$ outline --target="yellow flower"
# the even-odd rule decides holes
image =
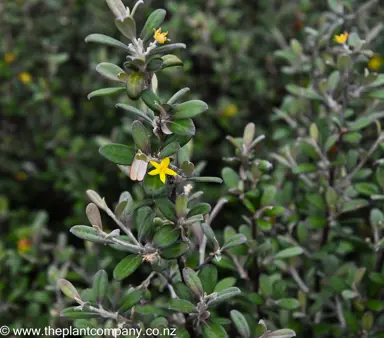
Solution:
[[[384,58],[379,55],[375,55],[369,60],[368,64],[368,68],[373,71],[379,71],[383,65],[384,63]]]
[[[10,64],[14,62],[16,58],[15,54],[11,52],[9,52],[5,54],[4,57],[4,61],[8,64]]]
[[[169,157],[162,159],[161,163],[158,163],[154,161],[150,161],[150,163],[156,168],[148,173],[150,176],[160,175],[160,179],[165,185],[166,179],[166,175],[172,176],[176,176],[177,174],[176,172],[168,168],[170,163],[170,159]]]
[[[166,37],[168,33],[169,32],[161,32],[161,26],[158,30],[154,29],[154,38],[158,43],[163,44],[167,41],[170,40]]]
[[[234,104],[228,104],[223,111],[223,115],[226,117],[231,117],[235,116],[238,112],[238,107]]]
[[[26,252],[30,250],[32,244],[31,244],[30,240],[29,240],[25,238],[21,238],[17,243],[17,249],[20,254],[26,253]]]
[[[27,72],[22,72],[18,74],[18,77],[21,82],[26,85],[30,84],[32,80],[32,76]]]
[[[348,32],[344,32],[343,34],[335,35],[334,37],[334,41],[339,44],[345,44],[347,42],[348,36],[349,35]]]

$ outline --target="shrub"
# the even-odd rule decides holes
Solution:
[[[57,283],[63,292],[80,306],[63,309],[62,316],[77,318],[76,326],[94,326],[96,322],[82,320],[87,317],[97,317],[113,320],[104,324],[118,328],[161,328],[171,326],[176,328],[177,336],[202,335],[206,337],[227,335],[225,328],[230,325],[228,306],[241,292],[233,278],[218,279],[218,269],[210,263],[214,261],[225,265],[226,259],[231,259],[237,247],[243,252],[247,237],[234,231],[227,231],[223,242],[217,239],[211,227],[215,217],[227,201],[220,200],[212,211],[209,204],[201,202],[201,192],[192,192],[192,183],[222,183],[220,178],[199,176],[199,168],[190,162],[192,141],[196,128],[192,119],[209,109],[205,102],[198,100],[183,101],[183,96],[189,89],[181,89],[168,100],[160,98],[156,73],[166,68],[183,65],[181,60],[170,52],[185,47],[184,43],[170,43],[166,32],[161,28],[166,12],[161,9],[155,11],[149,16],[139,36],[134,17],[140,1],[130,10],[119,1],[106,1],[115,16],[116,27],[130,41],[129,45],[102,34],[92,34],[86,38],[87,42],[101,43],[123,49],[129,54],[122,68],[106,61],[96,66],[96,70],[105,77],[116,82],[119,86],[99,89],[91,93],[89,97],[113,94],[124,91],[133,100],[141,99],[147,106],[136,107],[122,103],[117,106],[138,117],[132,124],[133,145],[107,143],[100,148],[101,155],[116,164],[133,181],[139,181],[143,191],[144,199],[135,202],[129,192],[123,192],[114,211],[96,191],[88,190],[87,194],[92,202],[85,208],[91,226],[77,225],[71,228],[71,232],[80,238],[130,253],[114,267],[113,278],[117,282],[146,271],[147,278],[138,285],[123,286],[121,282],[110,288],[108,274],[102,269],[95,275],[92,288],[79,292],[67,279],[62,279]],[[241,336],[250,337],[250,328],[243,314],[233,309],[229,314],[234,326]],[[254,124],[247,128],[244,142],[250,156],[259,139],[254,140]],[[103,227],[100,208],[118,225],[119,229],[108,231]],[[295,335],[292,330],[284,329],[270,333],[262,320],[265,331],[264,336],[291,337]],[[260,161],[260,167],[268,166],[268,162]],[[168,295],[160,292],[166,289]],[[287,306],[292,301],[287,298]],[[151,134],[146,126],[152,129]]]

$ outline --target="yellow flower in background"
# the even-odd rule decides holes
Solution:
[[[16,180],[19,181],[25,181],[28,177],[26,173],[22,171],[18,172],[17,172],[15,176]]]
[[[236,115],[237,115],[238,111],[238,107],[234,104],[228,104],[223,111],[223,115],[226,117],[232,117]]]
[[[22,72],[18,74],[18,77],[21,82],[26,85],[30,84],[32,80],[32,76],[27,72]]]
[[[154,38],[158,43],[163,44],[167,41],[170,40],[166,37],[168,34],[168,32],[161,32],[161,26],[158,30],[154,29]]]
[[[16,59],[16,55],[14,53],[10,52],[6,53],[5,53],[4,57],[4,61],[8,64],[12,64],[15,60]]]
[[[376,55],[372,56],[368,63],[368,68],[372,71],[379,71],[382,67],[384,64],[384,58],[379,55]]]
[[[148,173],[148,174],[152,176],[158,175],[160,176],[160,180],[165,184],[166,180],[166,175],[172,176],[176,176],[177,174],[176,172],[171,169],[169,169],[170,159],[169,157],[162,159],[161,163],[158,163],[154,161],[150,161],[150,163],[156,168]]]
[[[29,251],[32,245],[32,243],[26,238],[21,238],[17,243],[17,249],[20,254],[21,254],[25,253]]]
[[[345,44],[347,42],[348,36],[349,35],[348,32],[344,32],[343,34],[335,35],[334,37],[334,41],[339,44]]]

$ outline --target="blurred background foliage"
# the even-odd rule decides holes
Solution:
[[[112,106],[116,98],[97,98],[87,101],[87,94],[94,89],[105,87],[105,83],[94,71],[95,65],[102,61],[119,62],[107,47],[99,46],[88,47],[83,39],[89,34],[97,32],[118,38],[118,33],[110,22],[110,13],[103,0],[5,0],[0,3],[0,30],[2,38],[0,45],[0,170],[0,322],[12,323],[16,326],[44,326],[57,320],[57,315],[64,302],[55,290],[56,279],[67,275],[85,281],[99,269],[107,267],[112,256],[94,266],[99,250],[91,246],[84,248],[82,242],[63,234],[70,225],[84,222],[85,189],[100,190],[109,199],[117,200],[119,192],[130,187],[130,183],[121,175],[117,178],[115,167],[104,160],[97,153],[98,145],[106,138],[122,142],[127,137],[131,120]],[[198,131],[194,145],[195,161],[207,160],[205,174],[219,176],[223,165],[222,158],[230,155],[231,147],[224,137],[241,134],[245,124],[250,121],[255,123],[259,133],[266,133],[267,139],[262,152],[281,138],[278,134],[280,122],[271,119],[273,108],[281,105],[287,81],[292,79],[281,71],[285,62],[275,56],[275,50],[286,48],[291,38],[302,39],[304,27],[315,24],[326,5],[326,1],[294,0],[181,0],[175,1],[147,0],[141,8],[143,21],[154,8],[165,7],[168,11],[168,21],[163,30],[169,30],[171,40],[185,42],[189,48],[181,55],[184,62],[184,69],[168,72],[160,77],[164,97],[169,96],[181,87],[190,86],[194,99],[198,95],[210,105],[209,113],[196,121]],[[384,43],[382,34],[375,43],[377,54],[368,65],[373,71],[383,72]],[[220,197],[221,188],[206,186],[204,190],[209,203]],[[381,12],[377,11],[370,19],[379,21]],[[306,80],[298,74],[296,80],[299,84]]]

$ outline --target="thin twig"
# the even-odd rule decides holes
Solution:
[[[292,277],[298,285],[301,290],[303,293],[307,293],[309,292],[309,288],[308,287],[301,278],[296,269],[292,266],[290,266],[289,269],[289,273],[290,273]]]

